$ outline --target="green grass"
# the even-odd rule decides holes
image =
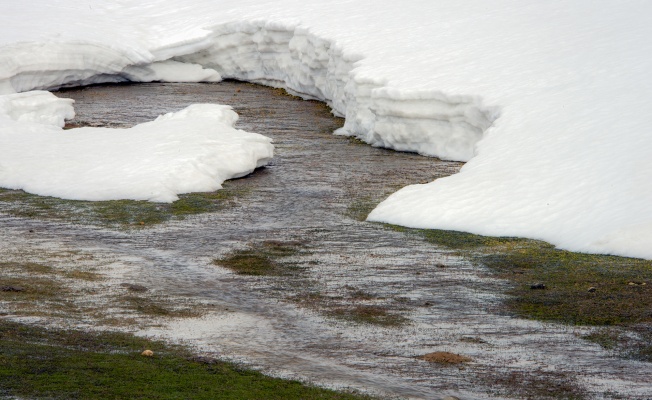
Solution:
[[[215,264],[232,270],[238,274],[244,275],[261,276],[278,276],[292,274],[300,271],[295,264],[280,260],[294,255],[299,254],[302,243],[297,242],[265,241],[264,242],[253,244],[248,249],[235,251],[221,259],[214,260]]]
[[[174,219],[182,219],[186,216],[217,211],[236,204],[236,200],[247,195],[248,190],[226,182],[223,189],[214,192],[181,194],[175,203],[154,203],[147,201],[128,200],[90,201],[66,200],[54,197],[42,196],[27,193],[21,190],[0,189],[0,211],[19,217],[65,221],[87,224],[110,226],[144,226],[158,224]]]
[[[633,326],[628,329],[624,329],[616,327],[600,328],[582,337],[585,339],[601,345],[605,349],[613,351],[624,357],[641,361],[652,362],[652,327],[640,325],[642,326]]]
[[[358,221],[365,221],[368,215],[376,206],[376,202],[369,196],[355,198],[348,206],[345,215],[349,217]]]
[[[157,224],[174,219],[182,219],[190,215],[217,211],[235,204],[237,199],[247,195],[248,191],[226,182],[223,189],[213,192],[192,193],[180,195],[178,200],[172,203],[154,203],[146,201],[125,200],[103,201],[96,202],[68,200],[52,197],[34,195],[18,190],[0,189],[0,211],[16,216],[36,219],[57,220],[79,223],[115,226],[136,226]]]
[[[638,332],[635,336],[622,335],[614,347],[621,356],[647,361],[652,361],[652,303],[652,261],[614,256],[577,253],[557,249],[545,242],[519,238],[482,236],[458,231],[412,229],[398,226],[386,225],[391,229],[423,237],[428,242],[453,249],[461,256],[476,264],[486,266],[497,277],[509,281],[508,298],[504,304],[506,313],[526,318],[574,325],[609,326],[619,327],[619,332]],[[588,338],[608,348],[609,341],[603,335]],[[531,289],[536,284],[546,285],[544,290]]]
[[[520,245],[497,253],[478,256],[477,260],[497,273],[499,277],[508,279],[515,285],[508,293],[512,296],[507,305],[520,315],[539,320],[554,321],[582,325],[623,325],[645,323],[652,323],[652,262],[644,260],[610,256],[584,254],[554,249],[549,245],[540,242],[526,241]],[[536,283],[544,283],[546,290],[532,290],[530,286]],[[640,285],[645,282],[650,284]]]
[[[58,399],[275,399],[358,399],[364,397],[307,386],[295,381],[270,378],[259,373],[243,369],[233,364],[196,358],[184,349],[122,333],[91,333],[73,330],[49,330],[21,324],[2,321],[0,325],[0,396]],[[144,357],[139,354],[146,349],[154,351],[154,357]]]

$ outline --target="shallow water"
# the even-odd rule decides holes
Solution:
[[[150,228],[120,230],[0,216],[6,246],[22,237],[51,247],[64,246],[89,250],[130,267],[121,280],[143,284],[160,293],[212,304],[221,310],[201,319],[181,319],[140,333],[186,340],[199,352],[244,362],[274,375],[295,377],[335,387],[350,387],[390,396],[437,399],[449,394],[468,399],[496,398],[510,391],[493,383],[503,375],[516,372],[548,380],[566,374],[598,398],[609,398],[608,390],[625,393],[632,398],[642,398],[652,383],[649,365],[618,360],[578,338],[578,329],[511,318],[497,313],[505,283],[491,278],[484,269],[410,235],[352,218],[352,204],[375,203],[399,187],[456,173],[462,164],[374,148],[331,133],[344,122],[332,116],[323,104],[281,94],[278,90],[237,82],[213,84],[154,84],[98,86],[58,92],[57,96],[74,98],[77,115],[71,124],[126,127],[199,102],[231,104],[241,117],[236,127],[273,137],[277,153],[271,164],[248,177],[229,182],[228,187],[249,189],[232,207]],[[289,259],[299,268],[295,275],[257,277],[237,275],[211,262],[236,249],[259,246],[265,240],[301,241],[303,251]],[[331,316],[340,308],[360,305],[377,306],[408,321],[401,326],[382,326],[356,323]],[[474,361],[464,367],[430,364],[414,357],[434,351],[448,351],[472,357]]]

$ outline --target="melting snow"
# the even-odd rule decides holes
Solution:
[[[81,84],[135,80],[217,80],[221,77],[242,79],[286,88],[305,97],[322,99],[347,120],[339,134],[354,135],[373,145],[469,162],[460,174],[425,185],[408,187],[391,197],[373,212],[369,219],[411,226],[463,230],[490,235],[516,235],[537,238],[571,249],[652,258],[651,169],[646,159],[652,148],[652,114],[647,111],[652,99],[652,46],[651,4],[634,0],[550,0],[544,1],[492,0],[381,2],[368,0],[323,2],[290,0],[195,1],[190,5],[182,0],[73,2],[36,0],[26,3],[5,5],[0,20],[0,94]],[[21,174],[6,165],[23,149],[4,141],[0,161],[4,182]],[[21,129],[12,122],[3,131]],[[33,149],[50,144],[32,142]]]

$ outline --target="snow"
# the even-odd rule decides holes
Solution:
[[[645,207],[652,202],[651,170],[646,158],[652,148],[652,113],[648,112],[652,97],[652,24],[648,24],[652,3],[639,0],[530,0],[388,1],[210,0],[120,0],[55,1],[35,0],[25,4],[5,2],[0,18],[0,94],[89,83],[128,80],[217,80],[221,77],[247,80],[285,88],[307,98],[322,99],[347,120],[338,134],[353,135],[373,145],[468,162],[459,175],[403,189],[373,211],[368,219],[418,227],[462,230],[489,235],[515,235],[542,239],[567,249],[652,258],[652,216]]]
[[[71,100],[58,98],[49,92],[34,91],[0,97],[0,148],[4,150],[0,162],[0,186],[44,195],[70,199],[92,200],[130,199],[169,202],[179,199],[176,194],[218,190],[223,181],[245,175],[268,162],[273,157],[273,145],[268,137],[232,128],[238,117],[229,106],[209,104],[196,104],[178,112],[163,115],[155,120],[126,129],[91,128],[91,127],[63,130],[64,119],[74,116]]]

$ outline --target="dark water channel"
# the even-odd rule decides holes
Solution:
[[[270,165],[245,178],[227,183],[228,189],[244,189],[232,207],[144,229],[113,230],[100,227],[31,221],[43,240],[59,241],[105,253],[136,266],[125,278],[171,296],[215,305],[220,311],[198,319],[183,319],[142,333],[184,340],[203,353],[241,361],[275,375],[293,377],[337,387],[350,387],[390,396],[436,399],[449,395],[470,399],[494,398],[492,382],[506,372],[541,373],[543,366],[591,380],[593,385],[617,386],[620,379],[635,373],[629,366],[595,354],[596,349],[575,337],[573,329],[513,319],[493,312],[500,301],[503,282],[491,279],[478,267],[461,260],[445,249],[437,249],[418,237],[359,220],[365,209],[406,184],[421,183],[457,172],[462,164],[374,148],[331,133],[344,122],[332,116],[325,105],[288,96],[277,90],[239,82],[224,82],[217,84],[148,84],[87,87],[56,93],[76,100],[77,117],[71,123],[81,125],[125,127],[155,119],[159,114],[179,110],[195,102],[230,104],[241,117],[236,127],[274,138],[276,156]],[[280,276],[244,276],[214,265],[212,261],[239,249],[254,248],[267,241],[301,243],[301,251],[288,259],[299,272]],[[469,366],[443,366],[419,360],[416,356],[435,351],[449,351],[475,359]],[[361,323],[346,312],[368,308],[396,319],[396,324]],[[3,227],[16,230],[26,222],[4,218]]]

